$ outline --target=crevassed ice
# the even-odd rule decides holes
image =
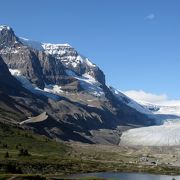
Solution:
[[[138,146],[176,146],[180,145],[180,119],[176,120],[177,121],[171,120],[170,120],[162,125],[158,126],[143,127],[141,128],[131,129],[123,133],[121,137],[121,141],[120,143],[121,145]]]

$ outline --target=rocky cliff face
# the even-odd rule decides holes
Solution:
[[[3,49],[4,47],[9,48],[13,47],[17,47],[21,46],[22,43],[19,40],[15,35],[14,32],[11,27],[3,25],[4,26],[0,26],[0,49]]]
[[[8,69],[7,65],[6,65],[1,57],[0,58],[0,122],[4,122],[8,123],[9,121],[13,122],[16,120],[23,120],[25,117],[25,113],[21,112],[21,110],[17,108],[18,105],[13,98],[10,97],[15,96],[18,94],[20,95],[23,89],[21,86],[21,83],[16,80],[11,74]]]
[[[4,26],[2,27],[1,28],[0,34],[1,46],[0,53],[4,61],[8,66],[11,69],[16,69],[20,71],[22,75],[24,75],[29,81],[33,83],[33,85],[38,87],[39,88],[44,89],[44,88],[46,84],[67,85],[70,83],[75,82],[78,84],[76,79],[71,78],[66,75],[64,65],[60,62],[62,61],[57,61],[54,57],[44,51],[39,51],[35,49],[28,47],[24,45],[20,42],[18,37],[16,37],[13,31],[10,27]]]
[[[16,79],[12,77],[10,72],[9,71],[7,66],[4,62],[2,58],[0,56],[0,90],[3,91],[11,91],[13,94],[13,91],[17,90],[13,88],[16,88],[14,87],[18,88],[20,85],[20,84]]]
[[[87,73],[93,77],[102,84],[105,84],[105,76],[103,72],[98,66],[94,64],[87,58],[81,55],[72,47],[68,44],[58,44],[42,43],[34,41],[31,41],[27,39],[23,38],[20,39],[23,44],[40,51],[44,51],[47,53],[52,55],[56,60],[61,62],[64,66],[66,68],[73,71],[75,73],[80,76]]]
[[[46,121],[37,123],[27,124],[37,132],[55,138],[66,140],[74,140],[78,141],[99,143],[103,142],[114,143],[119,143],[119,135],[122,129],[119,130],[118,126],[137,126],[153,124],[153,121],[134,107],[129,105],[130,101],[124,101],[125,97],[119,98],[115,95],[111,89],[106,86],[104,73],[94,64],[89,61],[89,59],[82,56],[73,48],[69,45],[65,44],[55,44],[57,45],[29,41],[29,40],[16,37],[12,29],[6,26],[0,26],[0,54],[7,66],[3,68],[4,64],[2,64],[2,76],[0,73],[0,79],[3,79],[4,74],[8,73],[9,75],[21,90],[18,90],[23,93],[12,97],[20,112],[25,111],[25,116],[39,114],[46,111],[49,117]],[[110,135],[104,135],[103,132],[99,135],[99,129],[107,129]],[[111,132],[112,128],[116,133],[112,136]],[[15,78],[10,75],[8,68],[10,69],[11,73]],[[116,141],[112,139],[116,136]]]
[[[82,75],[86,73],[90,75],[96,79],[96,80],[102,84],[105,84],[105,76],[103,72],[94,64],[87,58],[79,54],[74,48],[67,44],[43,44],[42,46],[46,52],[50,54],[62,62],[65,67],[73,71],[78,75]]]

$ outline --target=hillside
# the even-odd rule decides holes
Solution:
[[[46,112],[48,117],[45,121],[22,124],[31,128],[36,132],[47,136],[51,138],[69,141],[78,141],[91,143],[114,144],[119,144],[119,137],[123,130],[134,127],[145,126],[155,124],[155,120],[144,113],[145,109],[137,103],[129,99],[124,95],[119,96],[110,88],[106,85],[104,72],[98,66],[94,64],[87,58],[79,54],[74,48],[67,44],[56,44],[35,42],[22,38],[17,37],[11,27],[7,26],[1,26],[0,35],[0,55],[5,64],[3,65],[7,72],[9,77],[19,85],[12,83],[7,79],[6,82],[10,82],[9,84],[14,84],[12,88],[6,84],[1,87],[6,88],[1,92],[12,99],[12,105],[16,108],[15,112],[25,116],[14,121],[22,122],[26,120],[30,117],[32,118],[42,113]]]

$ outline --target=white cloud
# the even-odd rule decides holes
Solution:
[[[142,90],[137,91],[135,90],[132,90],[128,91],[124,91],[123,93],[132,99],[140,103],[141,104],[146,105],[150,104],[152,105],[156,105],[160,106],[160,107],[159,111],[155,112],[158,114],[171,114],[180,116],[180,100],[175,100],[169,99],[167,95],[165,94],[161,94],[159,95],[145,92]]]
[[[174,106],[180,106],[180,100],[177,100],[169,99],[167,95],[165,94],[161,94],[159,95],[143,91],[144,90],[138,90],[140,91],[134,90],[130,90],[128,91],[123,91],[124,94],[131,98],[140,103],[149,103],[157,105]]]
[[[152,13],[148,15],[145,17],[145,20],[154,20],[156,17],[154,13]]]
[[[141,102],[146,102],[155,104],[158,103],[163,102],[168,100],[168,98],[166,94],[162,94],[158,95],[150,93],[145,92],[142,90],[137,91],[135,90],[130,90],[128,91],[124,91],[123,93],[136,101]]]

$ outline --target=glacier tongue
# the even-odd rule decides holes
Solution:
[[[121,139],[120,145],[137,146],[176,146],[180,145],[180,119],[179,119],[175,121],[174,120],[170,120],[162,125],[158,126],[152,126],[139,128],[131,129],[127,131],[122,134]]]

